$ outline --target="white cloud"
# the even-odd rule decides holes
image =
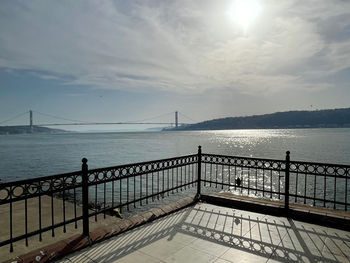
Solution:
[[[263,12],[260,20],[251,26],[247,35],[243,35],[239,27],[231,23],[225,14],[232,1],[150,1],[123,2],[107,0],[103,1],[30,1],[21,2],[9,1],[0,3],[0,67],[11,69],[22,69],[48,72],[40,78],[67,76],[71,77],[65,84],[89,85],[97,88],[142,90],[149,89],[183,92],[200,92],[210,89],[234,89],[244,93],[253,94],[257,92],[270,93],[292,88],[308,90],[330,88],[331,84],[316,80],[318,76],[323,78],[326,72],[334,73],[349,66],[350,42],[328,41],[319,29],[319,23],[334,16],[350,13],[349,3],[339,1],[317,0],[317,5],[308,1],[294,1],[262,0]],[[314,61],[322,59],[323,65],[318,65]]]

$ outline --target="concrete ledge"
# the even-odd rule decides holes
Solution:
[[[282,216],[296,220],[344,230],[350,231],[350,213],[342,211],[333,210],[297,204],[291,204],[288,212],[284,207],[284,203],[280,202],[250,197],[240,196],[234,195],[230,193],[218,193],[220,194],[204,195],[201,196],[200,200],[208,203],[227,207],[240,209],[252,212],[268,214],[278,216]]]
[[[97,228],[90,232],[90,238],[84,236],[79,234],[78,235],[74,235],[66,239],[53,244],[6,261],[3,263],[37,263],[50,262],[61,258],[71,253],[75,252],[116,235],[132,229],[136,227],[152,221],[180,210],[197,202],[196,197],[188,197],[174,202],[159,208],[153,208],[148,211],[120,221],[114,224]]]

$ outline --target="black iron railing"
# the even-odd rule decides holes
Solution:
[[[333,164],[309,162],[291,161],[289,152],[287,152],[285,160],[255,158],[209,154],[202,154],[202,167],[201,184],[208,191],[212,191],[213,188],[219,190],[232,192],[240,195],[253,196],[272,199],[284,202],[287,210],[290,203],[301,204],[305,204],[315,206],[348,211],[350,194],[349,188],[350,178],[350,165]]]
[[[348,185],[350,178],[350,165],[344,165],[291,161],[288,151],[286,157],[282,160],[208,154],[202,153],[199,146],[197,154],[159,160],[88,170],[87,159],[83,158],[82,171],[0,184],[0,208],[2,221],[6,221],[8,228],[8,236],[0,238],[0,246],[10,245],[10,251],[13,251],[13,243],[24,239],[27,246],[29,238],[38,234],[40,242],[44,232],[50,231],[54,238],[57,227],[63,227],[63,232],[67,232],[66,225],[73,224],[77,229],[78,221],[82,221],[84,235],[89,235],[89,218],[93,218],[97,222],[99,213],[105,218],[108,213],[114,209],[120,209],[131,210],[153,201],[165,198],[183,190],[190,190],[200,198],[201,194],[222,191],[227,191],[236,194],[272,199],[284,202],[285,209],[289,210],[289,203],[298,203],[348,211],[350,193]],[[18,224],[23,224],[22,232],[18,231]]]
[[[8,237],[0,241],[0,246],[10,245],[10,251],[13,252],[13,243],[23,239],[28,247],[28,238],[39,234],[39,241],[42,241],[42,233],[49,231],[54,238],[56,228],[63,227],[63,232],[67,232],[66,225],[73,223],[76,229],[78,221],[83,220],[83,234],[89,235],[89,218],[94,217],[97,222],[97,214],[102,214],[105,219],[106,214],[116,208],[128,210],[171,195],[183,190],[191,188],[197,184],[197,171],[198,155],[188,155],[172,158],[152,161],[97,169],[89,170],[87,164],[87,159],[83,158],[82,170],[76,172],[0,184],[0,200],[1,222],[5,220],[9,227],[3,225],[8,231]],[[18,224],[23,224],[23,229],[18,226]]]

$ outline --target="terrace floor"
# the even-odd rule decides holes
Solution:
[[[58,262],[202,262],[235,263],[244,262],[350,262],[350,233],[340,230],[297,221],[283,217],[278,217],[257,213],[250,212],[202,203],[194,205],[134,229],[68,256]]]

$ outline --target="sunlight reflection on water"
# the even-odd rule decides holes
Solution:
[[[198,145],[202,145],[203,152],[227,155],[259,157],[265,158],[284,159],[286,150],[291,151],[291,160],[301,160],[350,164],[350,129],[288,129],[272,130],[233,130],[166,132],[152,132],[77,134],[51,134],[41,135],[37,134],[0,136],[0,179],[5,180],[13,180],[75,171],[81,169],[81,158],[86,156],[90,168],[102,167],[135,162],[151,160],[196,153]]]

